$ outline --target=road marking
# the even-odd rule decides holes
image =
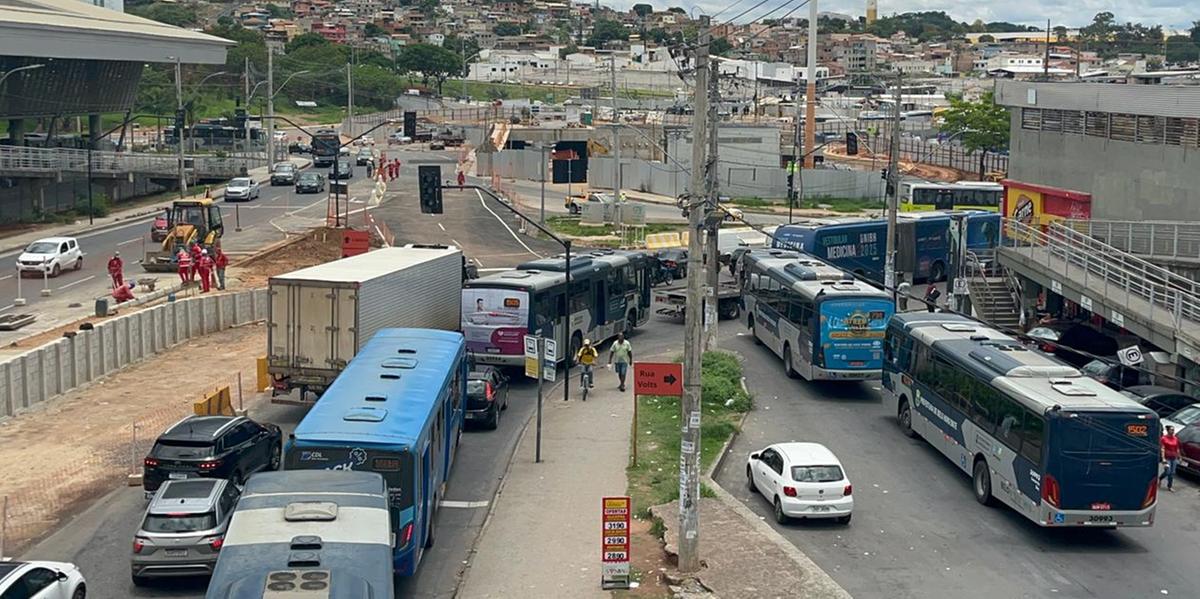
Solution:
[[[438,227],[444,232],[446,231],[445,227],[440,223],[441,222],[437,223]]]
[[[439,503],[440,507],[455,508],[462,508],[469,509],[486,507],[489,505],[489,501],[456,501],[444,500]]]
[[[86,277],[62,286],[56,289],[56,291],[60,291],[90,280],[95,278],[97,275],[91,275]]]
[[[126,245],[128,244],[135,243],[142,240],[142,238],[138,237],[140,238],[136,238],[120,242],[115,245],[119,246]]]
[[[480,268],[476,270],[481,273],[488,272],[501,272],[511,270],[510,268]]]
[[[463,248],[462,244],[453,238],[451,238],[452,243],[461,250]]]
[[[495,217],[517,242],[531,254],[541,259],[543,256],[533,250],[522,240],[519,237],[506,222],[489,207],[487,205],[480,191],[476,190],[477,195],[482,206]]]
[[[3,312],[8,310],[14,307],[16,305],[14,304],[9,304],[9,305],[2,307],[0,307],[0,312]]]
[[[6,275],[2,277],[0,277],[0,281],[6,280],[13,277],[14,275],[9,274],[11,275]]]

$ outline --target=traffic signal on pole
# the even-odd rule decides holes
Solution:
[[[411,139],[415,139],[416,135],[416,112],[412,111],[406,111],[403,115],[403,135]]]
[[[437,165],[421,165],[418,169],[418,175],[419,197],[421,212],[428,214],[443,214],[443,203],[441,181],[441,167]]]
[[[247,121],[247,112],[245,108],[235,108],[234,120],[235,126],[238,130],[244,129]]]
[[[176,131],[176,135],[181,139],[186,125],[185,123],[186,119],[186,111],[183,109],[178,109],[175,114],[174,125]]]
[[[854,156],[858,154],[858,138],[856,133],[852,131],[848,131],[846,134],[846,154],[850,156]]]

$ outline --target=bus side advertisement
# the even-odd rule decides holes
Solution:
[[[529,294],[525,291],[501,288],[467,288],[462,290],[462,326],[468,352],[483,354],[523,355],[524,349],[523,340],[528,331],[529,321]]]

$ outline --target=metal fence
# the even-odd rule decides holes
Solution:
[[[0,146],[0,172],[16,175],[49,175],[62,172],[85,173],[89,172],[89,151],[77,149]],[[178,173],[178,159],[177,155],[102,151],[92,151],[90,158],[90,172],[103,176],[121,175],[129,173],[160,175],[174,175]],[[185,169],[194,176],[213,177],[231,177],[240,175],[243,171],[264,165],[266,161],[260,158],[204,156],[185,156]]]
[[[901,159],[909,161],[956,169],[967,173],[980,174],[980,156],[978,152],[969,152],[960,146],[943,144],[931,145],[926,141],[913,138],[901,138],[899,145]],[[996,171],[1004,173],[1008,172],[1009,163],[1008,156],[989,152],[984,158],[983,173]],[[876,140],[877,151],[890,155],[890,138],[884,137]]]
[[[1066,227],[1126,252],[1146,257],[1164,259],[1189,260],[1200,263],[1200,222],[1130,221],[1102,220],[1068,220],[1061,223]]]

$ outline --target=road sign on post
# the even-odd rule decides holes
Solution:
[[[630,580],[630,535],[631,501],[629,496],[621,497],[603,497],[602,502],[602,589],[628,589]]]
[[[544,339],[543,374],[543,379],[553,383],[556,379],[557,345],[555,340],[548,338]]]
[[[634,364],[634,386],[635,394],[642,395],[681,396],[683,392],[683,380],[682,363],[649,363],[639,362]]]
[[[538,366],[539,348],[539,338],[533,335],[526,335],[524,338],[524,358],[525,375],[536,380],[539,378]]]

